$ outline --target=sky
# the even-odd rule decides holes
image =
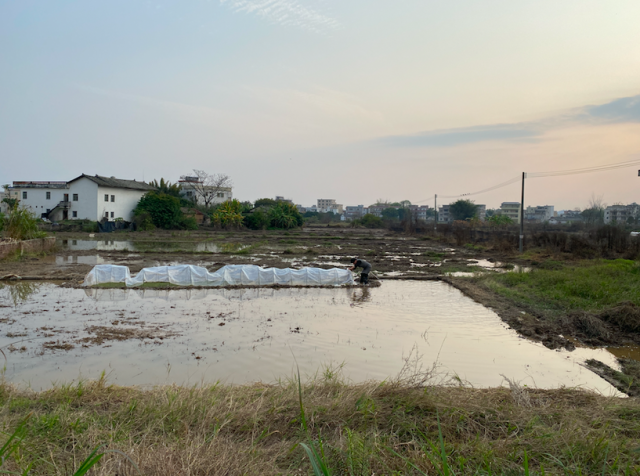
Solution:
[[[640,3],[636,0],[447,0],[55,0],[0,0],[0,184],[21,180],[70,180],[83,173],[149,181],[162,177],[173,182],[197,169],[231,175],[236,199],[247,200],[282,195],[308,207],[319,198],[332,198],[345,205],[371,204],[379,199],[431,205],[437,193],[439,205],[528,173],[577,169],[640,159]],[[586,208],[592,196],[609,204],[640,202],[640,165],[596,173],[527,179],[525,205],[554,205],[556,210]],[[494,191],[465,196],[492,209],[504,201],[520,201],[521,185],[518,181]]]

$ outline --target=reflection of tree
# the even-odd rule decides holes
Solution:
[[[351,289],[347,288],[347,292],[350,300],[351,300],[351,306],[361,306],[363,303],[371,301],[371,296],[369,287],[363,287],[358,289],[351,292]]]
[[[15,306],[24,302],[28,299],[30,295],[38,291],[40,286],[40,283],[29,282],[25,281],[13,283],[8,283],[4,285],[1,289],[7,291],[8,296],[13,302]]]

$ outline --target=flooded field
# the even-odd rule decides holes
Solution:
[[[48,388],[52,383],[99,377],[104,370],[111,382],[123,385],[149,385],[167,383],[191,384],[221,380],[228,383],[267,382],[293,375],[296,360],[303,375],[311,375],[326,366],[341,367],[344,375],[354,381],[392,378],[418,354],[425,369],[437,364],[437,379],[454,378],[474,386],[487,387],[502,385],[503,375],[532,387],[555,388],[559,386],[584,387],[609,395],[617,393],[614,388],[581,365],[586,358],[596,358],[616,368],[615,356],[606,350],[578,349],[572,352],[551,350],[522,338],[504,324],[497,315],[444,282],[386,282],[378,288],[292,289],[210,289],[144,290],[59,288],[55,283],[32,283],[5,284],[0,291],[0,345],[7,357],[5,375],[8,380],[37,389]]]

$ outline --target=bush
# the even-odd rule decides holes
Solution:
[[[279,202],[269,210],[268,219],[269,217],[269,225],[272,227],[282,229],[289,229],[298,227],[304,225],[304,219],[295,205],[287,202]]]
[[[98,224],[97,222],[89,221],[82,225],[82,231],[88,233],[96,233],[99,231]]]
[[[244,225],[248,228],[255,230],[264,229],[269,226],[269,219],[266,213],[259,209],[244,216],[243,221]]]
[[[383,228],[383,220],[377,216],[370,214],[368,214],[360,219],[354,221],[355,226],[362,226],[368,228]]]
[[[185,230],[197,230],[198,226],[197,222],[195,218],[191,216],[187,217],[184,217],[180,223],[180,227]]]
[[[166,229],[180,229],[185,219],[180,209],[180,201],[178,198],[159,192],[152,191],[144,195],[139,202],[134,211],[134,221],[138,226],[138,221],[145,222],[140,229],[148,230],[148,219],[140,220],[136,220],[138,216],[146,212],[149,216],[153,225],[156,227]]]
[[[216,208],[212,215],[212,222],[217,226],[224,228],[238,228],[242,226],[243,220],[242,212],[243,206],[238,200],[234,199],[223,203]]]
[[[133,221],[136,227],[136,231],[150,231],[156,228],[151,217],[150,213],[145,211],[141,211],[135,215]]]
[[[3,220],[4,224],[3,228],[6,234],[11,238],[17,240],[25,240],[44,237],[46,234],[38,229],[38,218],[29,210],[25,208],[20,208],[14,207]]]

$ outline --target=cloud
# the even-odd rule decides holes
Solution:
[[[336,29],[340,27],[340,23],[335,19],[321,13],[315,9],[305,6],[298,0],[220,0],[221,5],[227,5],[233,12],[241,12],[257,15],[273,23],[287,26],[291,26],[316,32],[318,33]]]
[[[546,132],[557,128],[583,124],[592,125],[632,122],[640,122],[640,95],[616,99],[605,104],[587,106],[572,110],[562,115],[548,118],[535,122],[530,122],[510,124],[499,124],[442,130],[428,131],[416,134],[408,135],[383,137],[377,141],[391,147],[450,147],[474,143],[490,141],[502,141],[506,142],[523,141],[529,142],[536,141]]]
[[[383,143],[390,146],[401,147],[447,147],[486,141],[520,141],[524,140],[531,141],[540,135],[542,131],[528,124],[520,124],[510,125],[496,125],[462,128],[425,132],[413,135],[403,136],[392,136],[381,139]]]

